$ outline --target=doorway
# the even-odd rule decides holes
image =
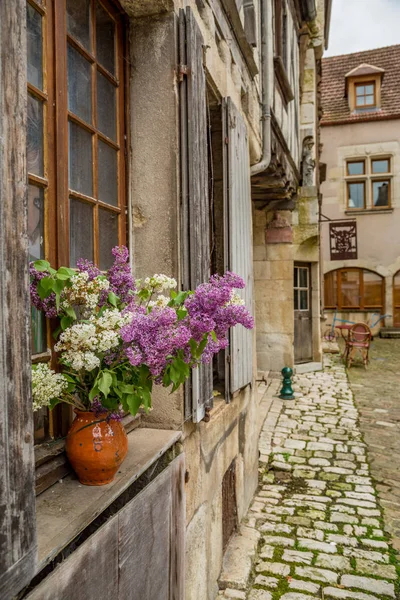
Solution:
[[[312,291],[311,280],[311,266],[307,263],[295,263],[294,268],[294,355],[295,363],[299,363],[312,361],[313,357],[312,336],[311,292]]]

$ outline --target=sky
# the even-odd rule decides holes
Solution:
[[[332,0],[332,12],[330,28],[328,50],[324,52],[324,57],[361,51],[400,43],[400,0]]]

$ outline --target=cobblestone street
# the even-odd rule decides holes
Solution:
[[[400,339],[384,339],[376,338],[371,345],[370,364],[366,371],[361,367],[356,365],[349,370],[349,378],[354,395],[360,418],[360,426],[368,451],[368,460],[371,470],[371,474],[376,483],[379,497],[384,510],[385,527],[393,539],[393,547],[400,551]]]
[[[241,600],[307,600],[311,598],[365,600],[398,598],[399,589],[395,553],[385,532],[382,514],[367,459],[367,449],[359,427],[358,414],[344,369],[337,357],[325,359],[325,371],[300,375],[295,380],[296,400],[283,402],[274,397],[260,440],[260,487],[239,535],[231,543],[226,556],[220,582],[220,597]],[[374,410],[360,394],[362,425],[365,429],[368,411]],[[238,562],[238,554],[245,547],[247,552],[246,559]],[[351,375],[353,382],[358,376],[355,367]],[[362,369],[363,385],[367,389],[364,369]],[[374,460],[377,470],[380,465]]]

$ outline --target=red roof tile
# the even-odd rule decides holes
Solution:
[[[331,125],[338,124],[391,119],[400,117],[400,44],[351,54],[330,57],[322,60],[322,78],[321,87],[323,116],[320,125]],[[345,75],[365,63],[384,70],[381,92],[381,108],[373,111],[351,115],[348,103],[348,99],[345,95],[346,85]]]

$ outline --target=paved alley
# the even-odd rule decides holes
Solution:
[[[242,528],[242,536],[249,540],[253,529],[253,554],[247,582],[239,576],[229,578],[229,552],[222,576],[221,597],[242,600],[308,600],[312,598],[348,600],[374,600],[397,598],[399,583],[394,552],[385,534],[381,511],[367,460],[367,450],[359,426],[358,415],[343,365],[335,357],[327,358],[324,371],[298,376],[295,381],[296,400],[281,403],[281,411],[270,412],[265,424],[260,443],[261,458],[260,465],[261,485]],[[273,432],[271,453],[268,460],[268,432]]]
[[[380,501],[384,510],[385,529],[391,534],[393,547],[400,552],[400,369],[400,340],[375,338],[371,346],[370,357],[370,363],[367,370],[358,365],[354,365],[349,371],[349,377],[360,418],[360,428],[368,449],[368,460],[371,470],[371,474],[376,483]]]

